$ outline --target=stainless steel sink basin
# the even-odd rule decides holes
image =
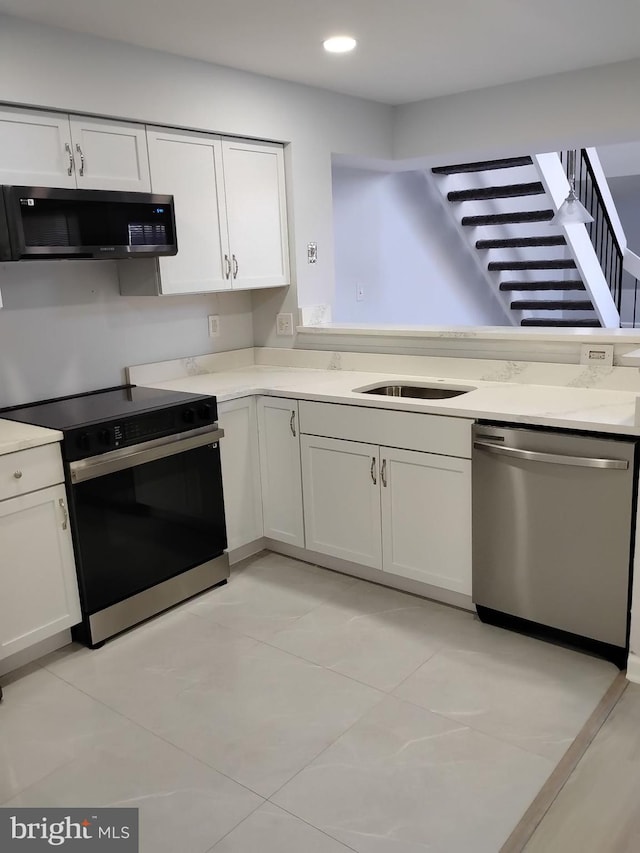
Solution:
[[[476,389],[472,387],[463,388],[434,385],[410,384],[399,384],[393,385],[384,384],[361,389],[354,389],[357,391],[365,394],[378,395],[391,397],[427,399],[443,399],[455,397],[469,392]]]

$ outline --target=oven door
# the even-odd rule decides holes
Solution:
[[[203,564],[221,555],[226,547],[226,538],[219,440],[224,432],[211,427],[114,451],[70,464],[71,506],[78,575],[84,614],[88,617]]]

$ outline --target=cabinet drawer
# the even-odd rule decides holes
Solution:
[[[471,458],[471,430],[472,420],[443,416],[339,404],[299,401],[300,432],[304,434],[336,438],[465,458]]]
[[[64,476],[60,452],[58,443],[54,443],[0,456],[0,500],[20,495],[63,482]]]

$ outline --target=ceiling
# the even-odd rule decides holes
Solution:
[[[0,0],[0,10],[29,20],[101,36],[391,104],[402,103],[639,57],[640,3],[636,0],[453,0],[178,0]],[[328,55],[321,49],[321,40],[335,33],[348,33],[359,39],[356,51],[349,55]]]

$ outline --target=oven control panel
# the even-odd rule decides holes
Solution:
[[[162,437],[181,433],[213,424],[217,421],[217,407],[215,398],[206,398],[202,400],[134,415],[128,418],[111,421],[70,430],[65,435],[65,459],[70,462],[121,448],[136,445]]]

